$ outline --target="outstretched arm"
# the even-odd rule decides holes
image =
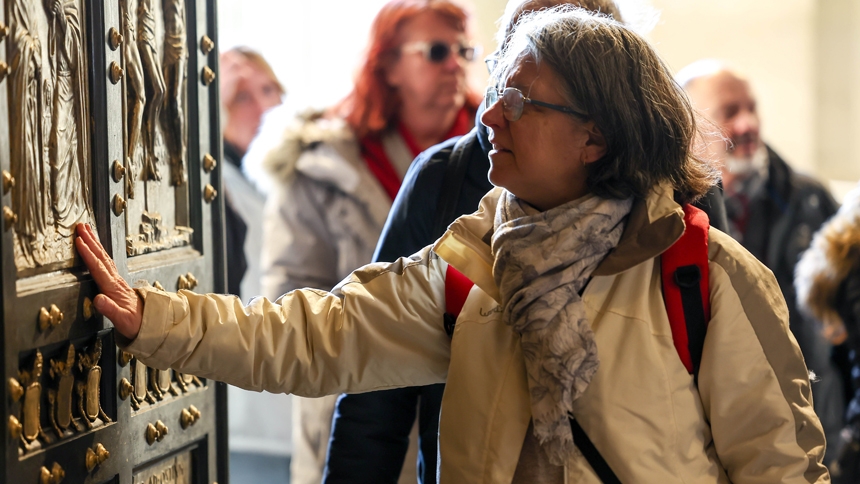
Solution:
[[[140,329],[143,313],[143,302],[138,295],[119,274],[115,264],[96,237],[91,226],[81,223],[76,226],[77,238],[75,242],[77,250],[101,291],[93,301],[95,308],[112,322],[119,333],[131,340],[136,338]]]

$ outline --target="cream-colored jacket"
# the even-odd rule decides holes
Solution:
[[[220,295],[172,294],[145,288],[144,325],[128,350],[156,369],[168,367],[247,388],[312,396],[447,382],[440,425],[440,479],[442,483],[511,483],[531,417],[524,362],[518,336],[501,320],[488,240],[500,188],[486,195],[478,213],[458,219],[435,245],[394,263],[368,265],[350,275],[332,291],[301,290],[289,293],[273,303],[260,297],[244,307],[238,298]],[[666,189],[634,204],[622,241],[597,268],[582,297],[597,340],[600,368],[584,395],[575,402],[575,417],[623,483],[787,483],[830,482],[821,460],[824,450],[823,430],[812,408],[808,373],[797,345],[789,331],[787,309],[772,274],[729,237],[712,229],[708,246],[712,318],[707,333],[697,388],[676,353],[662,296],[657,255],[673,243],[683,231],[682,211]],[[452,339],[443,331],[444,276],[449,262],[476,283],[459,317]],[[599,483],[583,457],[572,458],[564,470],[567,483]]]

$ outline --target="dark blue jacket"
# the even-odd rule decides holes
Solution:
[[[340,396],[335,413],[326,469],[325,484],[393,484],[397,482],[408,446],[409,433],[418,412],[420,445],[418,467],[418,481],[428,484],[436,482],[438,423],[444,384]],[[400,257],[410,255],[435,242],[458,216],[475,212],[481,199],[493,186],[488,180],[490,144],[486,127],[480,123],[481,110],[478,111],[475,128],[463,137],[462,152],[466,163],[463,182],[450,183],[446,176],[453,149],[460,138],[454,138],[428,149],[413,162],[405,177],[387,220],[374,256],[374,261],[392,262]],[[697,205],[709,214],[712,225],[726,232],[727,225],[721,190],[716,187]],[[455,210],[441,221],[438,217],[441,197],[448,197],[445,201],[455,201]],[[452,186],[460,185],[459,193],[452,193]]]

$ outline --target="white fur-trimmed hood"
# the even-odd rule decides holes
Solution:
[[[808,314],[823,322],[829,328],[837,330],[842,326],[842,321],[834,306],[837,293],[841,284],[851,272],[860,266],[860,184],[847,197],[836,215],[823,226],[815,236],[809,249],[804,253],[795,269],[795,285],[799,307]]]
[[[263,193],[269,193],[273,183],[281,185],[292,180],[298,171],[314,178],[331,182],[350,192],[359,185],[359,175],[354,165],[361,160],[359,149],[352,131],[341,118],[324,118],[320,111],[307,111],[296,116],[287,110],[276,109],[266,115],[258,135],[252,144],[243,163],[245,173]]]

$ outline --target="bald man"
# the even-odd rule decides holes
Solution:
[[[761,123],[754,94],[749,81],[736,71],[719,61],[705,60],[687,66],[678,73],[678,81],[687,92],[694,107],[720,129],[729,142],[716,139],[708,143],[711,153],[723,161],[722,176],[730,234],[774,273],[788,305],[791,329],[797,339],[810,370],[816,373],[821,380],[813,385],[814,405],[823,425],[828,441],[835,444],[842,426],[844,410],[844,378],[831,357],[832,346],[821,336],[819,324],[804,318],[798,311],[792,282],[795,265],[800,254],[808,248],[812,235],[836,211],[836,204],[826,189],[817,181],[795,171],[773,150],[762,141],[760,134]],[[832,445],[827,448],[826,462],[834,456],[836,448]]]

